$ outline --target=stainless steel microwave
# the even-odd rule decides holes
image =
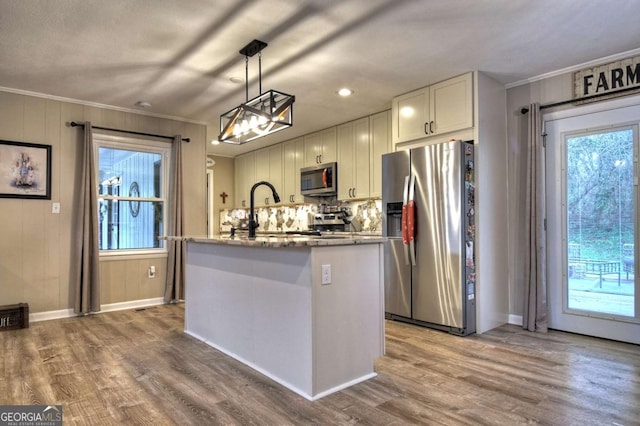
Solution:
[[[333,162],[300,169],[300,182],[301,194],[305,196],[329,196],[337,194],[337,163]]]

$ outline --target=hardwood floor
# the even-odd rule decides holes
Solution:
[[[186,425],[229,424],[279,425],[292,424],[345,424],[398,425],[402,424],[491,425],[545,424],[552,425],[640,425],[640,346],[631,345],[553,331],[547,334],[527,333],[519,327],[506,325],[487,333],[463,338],[396,322],[387,322],[386,355],[376,362],[377,377],[314,402],[308,401],[249,368],[183,333],[184,305],[165,305],[139,310],[122,311],[84,317],[32,323],[30,329],[0,332],[0,405],[19,404],[62,404],[65,424],[108,425],[115,424]]]

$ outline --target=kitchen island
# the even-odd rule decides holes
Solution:
[[[341,236],[305,237],[258,236],[254,239],[235,237],[187,237],[185,332],[242,362],[309,400],[314,400],[375,376],[374,360],[384,354],[384,325],[383,238],[374,236],[362,237]]]

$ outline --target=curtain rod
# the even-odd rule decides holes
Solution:
[[[600,98],[600,97],[609,96],[632,91],[638,91],[640,88],[637,86],[633,87],[629,87],[615,91],[616,92],[603,93],[587,96],[577,99],[573,99],[562,101],[557,102],[540,106],[540,110],[545,109],[572,103],[577,102]],[[524,107],[520,109],[521,114],[525,114],[529,112],[529,108]]]
[[[140,132],[111,128],[95,126],[92,126],[93,129],[97,129],[102,130],[118,132],[131,134],[145,136],[162,138],[174,140],[173,136],[162,135],[149,133]],[[69,123],[71,127],[84,127],[84,123],[73,121]],[[182,141],[190,142],[190,138],[182,138]]]

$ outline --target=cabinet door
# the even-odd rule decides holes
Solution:
[[[277,193],[281,199],[281,203],[286,201],[284,193],[283,180],[282,144],[277,144],[268,148],[269,158],[269,177],[268,181],[273,185]],[[274,199],[272,191],[268,190],[268,204],[271,205],[277,204]]]
[[[324,163],[333,162],[337,161],[337,138],[336,127],[332,127],[327,129],[320,132],[321,156],[320,163]]]
[[[236,208],[249,208],[249,198],[251,186],[255,183],[255,154],[252,152],[236,157],[235,162],[235,171],[234,175],[235,179],[235,192]]]
[[[320,136],[320,132],[304,135],[304,167],[313,166],[319,164],[322,153],[322,148]]]
[[[300,193],[300,170],[304,165],[304,142],[303,138],[298,138],[283,143],[283,184],[284,192],[281,196],[283,203],[295,203],[302,202],[303,198]]]
[[[440,134],[463,129],[473,127],[473,93],[472,72],[431,86],[429,95],[431,119],[430,126],[430,133],[435,134]]]
[[[352,194],[352,198],[364,198],[369,197],[370,189],[370,145],[369,122],[369,117],[354,121],[354,169]]]
[[[252,185],[260,181],[269,181],[269,153],[267,148],[266,148],[255,151],[255,179]],[[257,187],[254,193],[254,203],[256,207],[260,206],[264,206],[268,204],[268,199],[271,192],[265,185]]]
[[[381,197],[382,173],[382,161],[381,156],[391,151],[391,115],[390,111],[385,111],[370,117],[370,147],[371,154],[370,177],[370,197]]]
[[[255,151],[255,181],[250,186],[259,181],[267,181],[273,185],[280,196],[283,190],[282,185],[282,148],[280,144]],[[257,187],[254,196],[254,202],[256,207],[261,206],[274,205],[275,203],[271,189],[264,185]]]
[[[323,163],[331,162],[335,162],[337,157],[336,144],[336,127],[332,127],[327,129],[304,136],[305,166],[312,166]]]
[[[337,127],[337,143],[338,151],[337,155],[338,169],[337,180],[338,178],[338,194],[337,196],[339,200],[344,200],[352,198],[352,189],[354,186],[354,179],[356,163],[355,156],[355,143],[354,122],[349,122]]]
[[[419,90],[394,98],[392,102],[393,138],[394,144],[421,138],[428,136],[429,108],[429,88],[424,88]]]
[[[338,171],[338,199],[343,200],[368,197],[369,193],[370,148],[369,143],[369,118],[366,117],[361,119],[341,125],[337,127]]]

